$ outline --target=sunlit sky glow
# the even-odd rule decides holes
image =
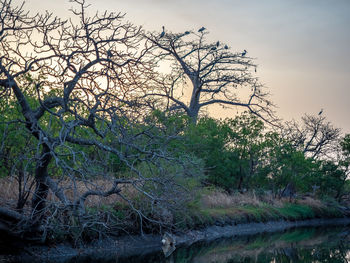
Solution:
[[[266,85],[272,95],[272,99],[277,106],[277,114],[285,120],[298,119],[305,113],[316,114],[323,108],[325,116],[337,127],[342,128],[344,132],[350,133],[350,124],[348,116],[350,112],[350,0],[239,0],[180,0],[176,1],[164,0],[101,0],[97,1],[89,0],[91,10],[110,11],[126,13],[126,19],[137,25],[141,25],[147,30],[155,30],[160,31],[163,24],[168,31],[180,32],[191,29],[196,30],[204,25],[210,32],[208,39],[214,41],[219,40],[228,44],[235,51],[247,50],[250,57],[254,57],[258,66],[258,74],[262,83]],[[67,17],[69,8],[73,5],[67,0],[44,1],[40,0],[27,0],[25,8],[34,12],[48,10],[59,16]],[[212,112],[218,117],[223,117],[221,112]]]

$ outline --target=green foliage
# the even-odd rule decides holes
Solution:
[[[344,137],[342,142],[341,143],[342,149],[345,154],[345,155],[349,156],[350,154],[350,134],[346,134]]]
[[[17,104],[14,100],[10,99],[7,101],[2,100],[0,104],[0,172],[0,176],[7,176],[17,172],[18,170],[32,172],[34,167],[32,157],[35,152],[35,140],[26,131],[24,122],[21,121],[21,116]]]
[[[342,193],[345,186],[346,175],[344,171],[334,163],[330,161],[323,161],[321,167],[321,173],[317,178],[319,182],[320,186],[320,191],[324,194],[329,195],[334,197],[338,197]]]
[[[318,193],[335,196],[342,192],[345,181],[345,172],[337,168],[338,165],[329,161],[318,161],[308,157],[298,149],[280,133],[268,130],[262,121],[253,115],[245,113],[235,118],[222,121],[206,117],[199,119],[195,126],[186,115],[168,115],[156,110],[148,119],[149,123],[155,122],[159,132],[170,134],[176,134],[179,139],[168,141],[169,149],[180,156],[195,156],[199,159],[203,160],[207,176],[206,183],[215,185],[230,191],[237,189],[261,189],[270,190],[277,193],[289,183],[293,184],[298,192],[311,192],[319,188]],[[346,152],[350,140],[350,136],[344,138],[343,151]]]
[[[226,124],[222,124],[213,119],[207,118],[201,118],[197,125],[188,127],[185,134],[186,145],[189,151],[204,160],[206,168],[208,172],[208,181],[217,185],[229,188],[234,187],[235,183],[235,178],[231,176],[231,172],[237,169],[235,162],[231,161],[236,157],[226,147],[229,141],[229,128]]]

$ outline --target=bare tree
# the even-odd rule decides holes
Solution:
[[[156,75],[151,75],[148,84],[148,88],[145,92],[145,97],[155,100],[160,99],[165,102],[168,110],[182,109],[192,120],[195,123],[198,117],[199,112],[208,106],[216,104],[226,107],[244,107],[254,114],[266,120],[270,121],[274,119],[271,102],[268,98],[268,93],[264,90],[264,86],[260,83],[254,74],[257,68],[252,59],[247,55],[247,51],[237,52],[232,52],[230,47],[218,41],[214,43],[208,43],[206,37],[208,33],[205,28],[198,29],[198,32],[188,31],[181,33],[166,32],[163,27],[163,33],[149,33],[145,36],[154,45],[151,60],[160,67],[160,71],[166,72]],[[164,66],[169,66],[169,62],[171,66],[170,72],[164,71]],[[190,98],[188,102],[184,94],[187,94],[190,89]]]
[[[283,134],[290,139],[294,146],[301,151],[307,156],[316,159],[329,158],[333,154],[335,154],[335,151],[338,146],[338,141],[340,134],[340,129],[334,127],[331,123],[326,121],[326,119],[321,113],[316,116],[309,115],[307,114],[301,118],[303,122],[299,123],[295,121],[287,122],[283,129],[282,135]]]
[[[162,138],[151,126],[145,127],[138,118],[130,119],[130,108],[134,106],[126,96],[130,78],[130,68],[138,68],[149,48],[143,38],[142,29],[124,21],[121,13],[97,13],[93,16],[88,16],[85,0],[72,0],[76,8],[71,10],[73,17],[66,21],[61,20],[49,13],[32,15],[23,9],[23,5],[14,8],[10,0],[0,0],[0,85],[1,103],[16,101],[20,109],[19,117],[12,120],[23,126],[35,139],[36,154],[33,158],[36,164],[34,173],[35,189],[31,195],[32,199],[31,210],[28,215],[24,210],[21,214],[5,207],[0,207],[0,219],[7,220],[11,218],[13,222],[30,222],[31,229],[41,229],[44,224],[48,225],[49,219],[69,211],[80,218],[90,218],[86,213],[86,201],[94,197],[106,198],[112,195],[133,208],[141,220],[145,219],[152,221],[142,209],[136,206],[131,197],[125,194],[127,190],[133,189],[147,200],[151,207],[164,208],[165,204],[176,204],[176,200],[182,199],[186,196],[178,193],[184,189],[175,180],[182,172],[176,169],[166,170],[177,162],[168,154],[166,146],[171,137]],[[126,169],[125,176],[116,174],[109,166],[112,159],[117,160]],[[89,220],[81,223],[85,226],[92,224],[105,224]],[[50,191],[54,195],[48,205]]]

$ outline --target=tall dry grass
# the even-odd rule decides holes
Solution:
[[[272,194],[267,193],[262,195],[257,195],[254,191],[243,193],[236,192],[231,194],[221,191],[215,191],[208,194],[202,196],[201,203],[203,207],[212,208],[230,208],[240,206],[250,205],[260,207],[266,204],[269,204],[278,207],[282,207],[287,200],[283,200],[275,198]]]
[[[325,204],[320,200],[310,196],[304,196],[301,198],[291,200],[288,198],[278,198],[271,194],[267,192],[262,194],[257,195],[254,191],[243,193],[238,192],[231,194],[221,191],[213,191],[208,194],[202,195],[201,200],[201,204],[203,208],[230,208],[240,206],[244,206],[249,205],[257,207],[260,207],[268,204],[278,208],[282,207],[287,203],[293,202],[299,204],[304,205],[318,209],[325,209]]]
[[[62,189],[68,200],[73,202],[79,199],[82,194],[89,190],[107,191],[113,185],[112,180],[108,179],[98,179],[87,182],[67,180],[57,181],[58,185]],[[8,177],[4,178],[0,178],[0,205],[15,207],[17,203],[19,192],[19,184],[15,177]],[[94,207],[115,205],[117,203],[124,204],[128,203],[118,195],[115,194],[107,197],[93,195],[88,197],[85,202],[85,207]],[[138,198],[140,194],[135,188],[129,185],[121,185],[121,194],[130,200]],[[30,203],[33,195],[34,187],[33,186],[30,190],[29,187],[33,181],[33,177],[27,181],[25,190],[30,192],[25,207],[30,207]],[[57,202],[58,200],[50,190],[47,201],[50,202]]]
[[[13,177],[6,177],[4,178],[0,178],[0,205],[5,206],[15,206],[17,202],[19,193],[18,187],[19,187],[18,181]],[[31,181],[27,181],[27,188],[25,188],[29,191],[28,187],[31,183]],[[29,198],[31,198],[32,194],[31,193]]]
[[[306,205],[314,208],[321,209],[325,208],[326,206],[321,200],[313,198],[314,197],[308,196],[306,196],[302,198],[297,200],[296,202],[299,204]]]
[[[259,206],[262,204],[261,201],[256,198],[256,196],[247,193],[245,194],[238,193],[230,194],[223,192],[219,191],[215,191],[207,195],[202,196],[201,202],[203,206],[210,208],[214,208],[218,207],[223,208],[229,208],[235,206],[250,205]]]

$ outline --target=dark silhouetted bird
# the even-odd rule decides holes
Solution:
[[[165,33],[165,28],[166,27],[162,26],[162,30],[163,30],[160,35],[160,38],[164,37]]]
[[[206,28],[205,27],[201,27],[198,31],[199,32],[203,32]]]
[[[319,115],[321,115],[323,113],[323,109],[322,108],[318,114]]]
[[[228,46],[226,45],[223,47],[226,49],[228,49]]]
[[[244,56],[247,54],[247,50],[244,49],[244,50],[241,55]]]
[[[219,48],[220,43],[218,40],[216,43],[217,48],[218,46]]]
[[[210,49],[214,51],[217,49],[217,48],[215,46]]]
[[[190,34],[190,31],[185,31],[184,34],[186,35]]]

